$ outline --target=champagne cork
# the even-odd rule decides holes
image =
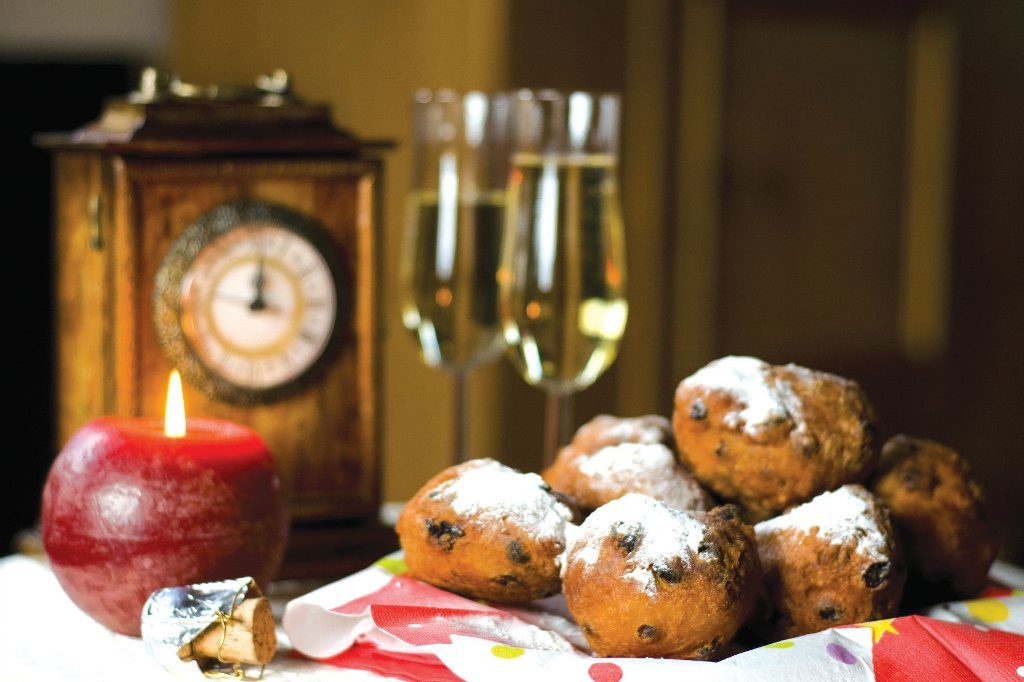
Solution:
[[[226,623],[216,622],[209,626],[189,644],[182,647],[178,654],[183,660],[203,658],[254,665],[265,665],[272,659],[276,651],[276,637],[275,624],[269,602],[263,597],[245,599],[236,606],[231,617]]]

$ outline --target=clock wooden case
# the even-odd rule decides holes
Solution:
[[[110,102],[98,121],[70,134],[40,136],[37,142],[54,150],[57,373],[57,426],[60,443],[87,421],[101,415],[162,416],[168,372],[176,364],[184,371],[187,413],[240,421],[258,430],[277,459],[292,517],[298,520],[370,518],[378,511],[379,456],[378,194],[381,175],[380,146],[364,146],[332,125],[327,106],[306,104],[288,96],[250,94],[235,101],[167,96],[130,97]]]

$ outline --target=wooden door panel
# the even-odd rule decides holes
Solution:
[[[898,338],[900,263],[905,144],[905,25],[888,17],[851,22],[841,16],[773,14],[739,3],[729,15],[723,109],[723,168],[719,279],[718,347],[722,353],[748,353],[780,361],[798,359],[812,364],[830,358],[897,353]]]

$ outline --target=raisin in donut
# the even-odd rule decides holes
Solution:
[[[709,659],[732,638],[754,607],[762,577],[751,528],[743,524],[734,506],[720,507],[708,513],[677,510],[644,495],[632,493],[604,505],[591,514],[580,527],[570,529],[563,569],[563,589],[568,607],[596,654],[605,656],[692,658]]]
[[[826,492],[776,518],[757,524],[755,530],[765,583],[764,607],[754,627],[769,639],[789,638],[835,626],[874,620],[895,615],[906,576],[895,535],[886,508],[861,485],[846,485],[833,492]]]
[[[681,382],[676,392],[673,423],[681,462],[691,470],[698,481],[722,498],[740,504],[750,520],[762,520],[841,484],[862,482],[877,460],[872,445],[874,413],[867,399],[855,381],[793,365],[770,365],[756,358],[730,356],[716,360]]]
[[[673,452],[661,443],[624,442],[603,447],[592,453],[581,452],[570,446],[562,449],[553,465],[543,472],[544,479],[556,490],[569,496],[577,502],[582,512],[586,514],[601,506],[630,492],[645,494],[670,506],[680,509],[704,511],[712,506],[711,499],[690,474],[678,462]]]
[[[439,587],[474,598],[505,602],[526,601],[555,594],[559,589],[560,556],[564,549],[566,525],[572,520],[572,511],[555,496],[548,485],[536,474],[524,474],[490,459],[478,459],[448,468],[429,480],[403,509],[396,527],[410,575]]]
[[[933,441],[898,435],[888,441],[882,449],[882,466],[873,484],[873,490],[890,509],[893,519],[906,544],[907,559],[912,577],[909,584],[914,588],[913,601],[923,603],[958,597],[976,597],[986,583],[986,578],[999,546],[996,535],[986,516],[983,493],[979,485],[971,476],[968,464],[954,450]]]

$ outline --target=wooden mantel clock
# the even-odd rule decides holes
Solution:
[[[107,103],[99,120],[71,133],[40,135],[38,142],[54,151],[58,442],[89,420],[100,415],[162,415],[168,370],[177,366],[185,379],[187,412],[243,422],[258,430],[276,457],[293,520],[304,522],[369,519],[377,514],[379,458],[378,195],[382,145],[364,145],[332,125],[328,106],[304,103],[289,93],[287,74],[260,77],[255,88],[201,88],[146,70],[138,91]]]

